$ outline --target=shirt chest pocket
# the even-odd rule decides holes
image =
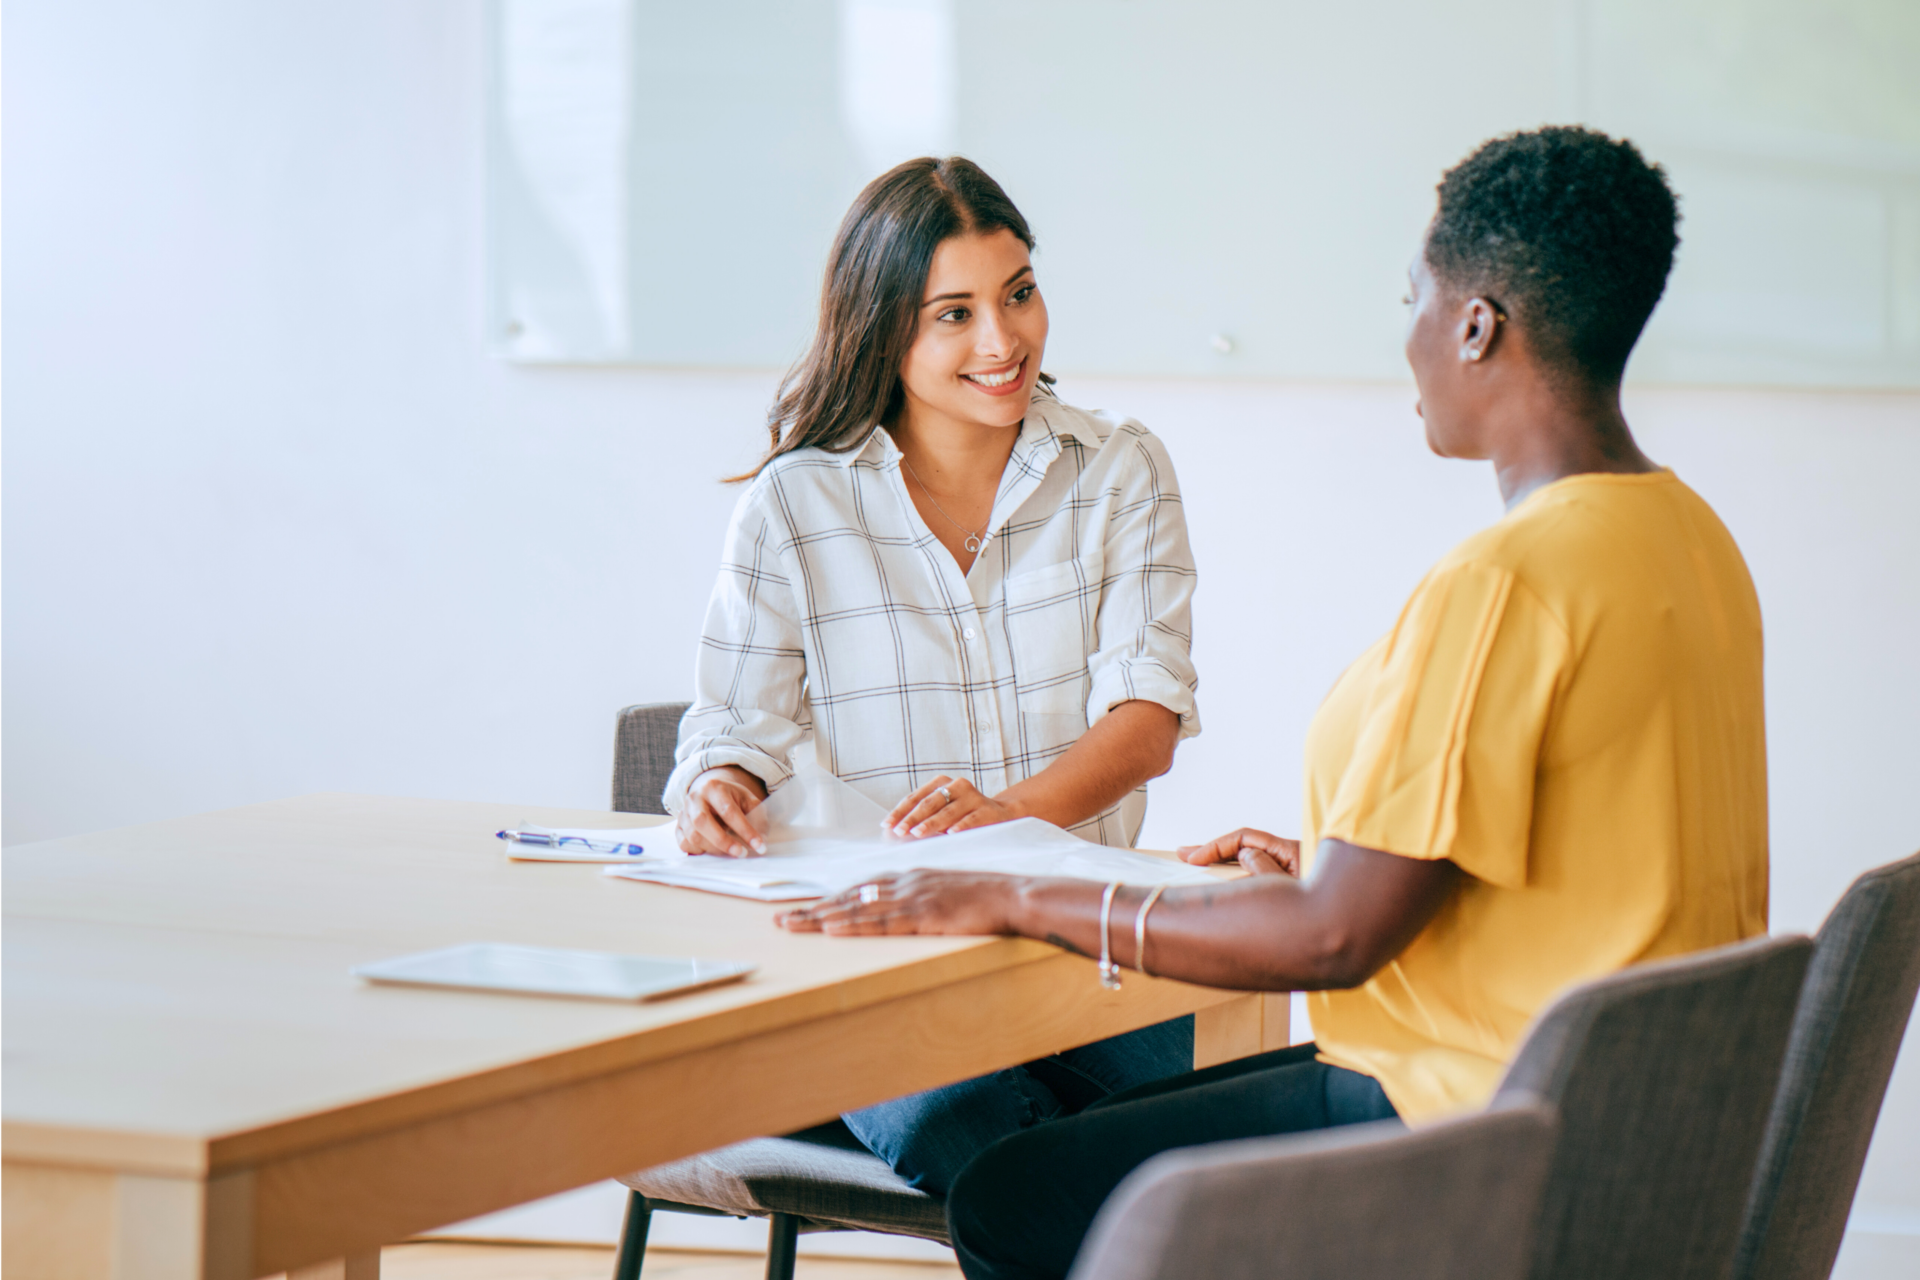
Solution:
[[[1004,584],[1006,629],[1013,662],[1018,703],[1023,714],[1071,714],[1081,717],[1082,726],[1091,682],[1088,660],[1096,647],[1096,629],[1103,565],[1096,559],[1080,558],[1009,576]]]

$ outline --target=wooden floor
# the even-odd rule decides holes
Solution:
[[[399,1245],[382,1250],[381,1280],[609,1280],[613,1272],[614,1250],[603,1248],[434,1242]],[[649,1249],[643,1268],[642,1280],[762,1280],[765,1274],[764,1256]],[[957,1280],[961,1273],[954,1265],[802,1257],[797,1262],[796,1280]]]

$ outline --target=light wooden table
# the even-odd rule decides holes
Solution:
[[[1204,1064],[1286,1043],[1286,998],[1249,996],[1128,975],[1119,993],[1100,989],[1091,962],[1027,939],[840,939],[779,931],[766,904],[604,878],[596,865],[509,862],[491,832],[521,821],[571,826],[633,825],[631,816],[516,806],[325,794],[14,848],[5,853],[4,1251],[9,1275],[24,1280],[243,1280],[284,1270],[343,1277],[377,1276],[378,1247],[422,1231],[759,1134],[786,1132],[903,1093],[947,1083],[1189,1012],[1199,1013],[1197,1059]],[[747,982],[653,1004],[633,1005],[363,985],[348,973],[358,963],[470,940],[749,960],[760,968]]]

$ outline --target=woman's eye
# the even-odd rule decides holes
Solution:
[[[1012,296],[1012,300],[1015,305],[1021,305],[1030,300],[1036,290],[1036,286],[1028,283],[1016,290]]]
[[[969,314],[966,308],[956,307],[941,313],[938,318],[941,322],[954,323],[962,323],[967,319]]]

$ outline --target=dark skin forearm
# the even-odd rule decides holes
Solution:
[[[1148,918],[1147,967],[1153,974],[1220,988],[1277,991],[1356,987],[1401,952],[1437,913],[1457,883],[1459,873],[1450,862],[1412,859],[1331,840],[1321,842],[1313,880],[1303,883],[1284,873],[1275,858],[1259,851],[1241,858],[1256,874],[1243,880],[1167,889]],[[983,873],[918,871],[881,880],[881,899],[863,904],[855,891],[780,917],[788,928],[844,934],[918,933],[1012,933],[1037,938],[1095,957],[1100,953],[1099,918],[1102,886],[1084,880],[1000,876]],[[1117,892],[1109,932],[1109,952],[1117,962],[1134,968],[1133,923],[1147,889],[1124,886]]]
[[[1277,991],[1341,988],[1359,985],[1406,947],[1437,911],[1456,881],[1452,863],[1415,860],[1331,840],[1322,842],[1315,879],[1307,884],[1283,874],[1261,874],[1212,886],[1182,886],[1165,890],[1149,915],[1147,967],[1154,974],[1219,988]],[[1009,922],[1013,932],[1050,941],[1087,955],[1098,956],[1101,886],[1063,878],[1026,881],[1017,891]],[[1107,945],[1116,962],[1135,969],[1134,921],[1149,889],[1122,885],[1114,899]]]

